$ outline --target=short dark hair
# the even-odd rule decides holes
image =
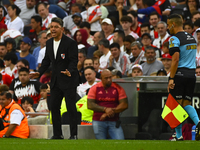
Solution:
[[[18,60],[18,59],[17,55],[13,52],[11,52],[7,53],[4,57],[4,60],[7,60],[8,62],[10,59],[12,64],[16,64]]]
[[[138,15],[136,11],[131,11],[127,13],[130,14],[135,18],[139,16]]]
[[[33,105],[34,103],[33,99],[31,98],[33,97],[26,96],[22,98],[21,103],[22,104],[26,102],[26,100],[29,104]]]
[[[86,58],[83,63],[83,65],[85,61],[88,60],[92,60],[93,65],[94,63],[94,62],[92,58]]]
[[[126,42],[127,42],[131,43],[135,41],[135,38],[132,37],[134,36],[129,35],[125,36],[125,37],[123,41]]]
[[[123,39],[125,38],[125,34],[124,31],[120,30],[116,30],[115,29],[114,34],[115,32],[119,34],[117,35]]]
[[[3,91],[0,93],[0,97],[1,96],[5,95],[6,97],[6,99],[12,99],[12,94],[8,91]]]
[[[155,48],[151,46],[147,46],[145,49],[145,54],[147,50],[154,50],[155,53]]]
[[[20,14],[21,10],[18,6],[13,4],[13,5],[8,6],[11,7],[13,10],[16,9],[16,15],[18,16]]]
[[[29,73],[29,69],[25,67],[23,67],[19,70],[19,74],[20,72],[24,72]]]
[[[155,0],[142,0],[143,4],[148,6],[149,7],[154,5],[155,4]]]
[[[160,15],[155,11],[151,13],[150,12],[149,19],[150,17],[151,16],[156,15],[159,19],[160,17]]]
[[[84,68],[84,71],[88,69],[90,69],[95,72],[95,70],[93,66],[88,66]]]
[[[140,28],[147,27],[148,27],[149,31],[150,29],[150,24],[148,23],[142,23],[140,27]]]
[[[200,27],[200,18],[198,19],[194,22],[194,26]]]
[[[105,39],[101,39],[98,44],[101,45],[102,45],[106,48],[109,48],[110,43],[109,45],[109,40],[108,40],[104,38]]]
[[[118,48],[120,51],[120,45],[117,43],[112,43],[109,47],[109,49],[117,47],[115,48]]]
[[[29,68],[29,62],[25,59],[20,59],[20,61],[19,59],[17,63],[20,62],[21,62],[26,66]]]
[[[132,23],[132,18],[129,16],[122,16],[121,20],[119,21],[124,22],[128,22]]]
[[[78,53],[82,53],[84,56],[85,58],[86,56],[86,54],[85,49],[80,49],[79,48]]]
[[[55,22],[61,25],[62,28],[63,26],[63,20],[57,17],[53,18],[52,18],[51,22]]]
[[[82,5],[80,4],[74,3],[74,5],[73,3],[71,7],[78,7],[81,12],[82,10]]]
[[[191,20],[187,20],[183,25],[183,27],[184,29],[186,25],[190,26],[192,29],[194,26]]]
[[[90,23],[86,22],[82,22],[80,25],[80,29],[81,28],[87,27],[85,28],[90,29],[90,25],[91,27]]]
[[[4,62],[1,58],[0,60],[0,68],[5,68],[4,63]]]
[[[179,19],[182,19],[181,15],[177,14],[173,14],[169,16],[168,15],[168,19],[175,19],[173,18],[177,19],[175,18]]]
[[[40,3],[36,4],[35,9],[35,11],[38,15],[38,9],[39,5],[43,5],[46,9],[48,5],[49,4],[42,2],[38,2]]]
[[[193,19],[193,17],[194,15],[199,14],[200,14],[200,12],[198,10],[194,11],[191,15]]]
[[[42,26],[42,17],[38,15],[35,15],[30,18],[33,19],[38,23],[39,21],[41,26]]]
[[[0,42],[0,46],[5,46],[6,48],[6,46],[5,42]]]
[[[40,90],[45,89],[49,88],[48,87],[47,84],[43,84],[40,86]]]

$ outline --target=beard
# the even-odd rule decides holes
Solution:
[[[82,21],[80,20],[81,21],[74,22],[78,27],[80,25]]]

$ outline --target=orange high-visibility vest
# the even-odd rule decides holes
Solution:
[[[20,105],[16,104],[14,100],[12,100],[12,101],[9,105],[4,108],[3,109],[0,105],[0,118],[2,118],[6,113],[6,108],[8,112],[9,113],[5,116],[3,124],[5,128],[1,131],[0,132],[0,137],[2,137],[7,131],[10,124],[10,120],[11,114],[13,111],[17,109],[20,110],[24,117],[22,120],[20,125],[16,127],[12,134],[9,136],[13,136],[21,138],[28,138],[29,136],[29,132],[28,121],[24,111],[21,107]]]

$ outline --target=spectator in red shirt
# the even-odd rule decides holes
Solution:
[[[32,41],[33,44],[39,44],[38,40],[38,36],[41,31],[47,29],[44,27],[42,27],[42,18],[38,15],[34,15],[36,16],[32,16],[31,19],[31,28],[32,28],[29,32],[29,37]]]
[[[140,29],[141,24],[142,23],[138,22],[137,16],[138,18],[137,13],[138,12],[133,11],[129,11],[131,12],[128,12],[127,16],[131,17],[132,18],[132,22],[131,31],[135,32],[134,33],[138,34],[139,38],[141,36]]]
[[[92,87],[90,89],[88,95],[88,108],[94,111],[93,118],[93,129],[97,140],[98,139],[107,139],[107,134],[108,132],[111,138],[112,139],[124,139],[124,136],[123,131],[120,125],[119,117],[119,113],[127,109],[128,107],[128,102],[126,94],[123,88],[117,84],[113,82],[112,81],[112,73],[107,69],[106,69],[102,71],[101,76],[102,81],[96,84]]]

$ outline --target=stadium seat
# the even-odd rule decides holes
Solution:
[[[63,114],[61,118],[61,123],[64,124],[69,124],[69,114],[70,113],[67,112],[63,113]],[[77,123],[80,124],[81,124],[81,113],[79,112],[77,112]]]

